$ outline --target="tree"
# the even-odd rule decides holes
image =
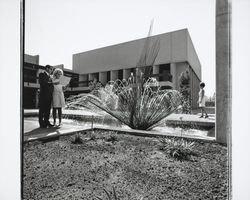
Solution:
[[[182,72],[179,78],[179,84],[180,92],[182,96],[182,112],[186,114],[190,114],[191,112],[191,100],[190,83],[190,77],[188,69],[186,71]]]

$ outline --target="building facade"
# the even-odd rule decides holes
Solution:
[[[109,81],[114,81],[118,79],[128,79],[132,71],[135,76],[138,70],[135,67],[140,57],[146,38],[135,40],[119,44],[93,50],[85,52],[79,53],[73,55],[73,71],[79,74],[79,87],[73,89],[80,92],[89,92],[88,83],[96,79],[104,85]],[[199,85],[201,78],[201,65],[193,44],[191,38],[187,29],[183,29],[150,37],[151,42],[158,40],[160,41],[160,49],[153,68],[153,75],[159,82],[163,89],[179,89],[179,78],[181,73],[188,70],[190,75],[191,103],[192,108],[197,107]]]
[[[73,55],[73,70],[66,69],[61,65],[53,66],[63,69],[64,75],[72,78],[70,86],[65,93],[66,97],[73,94],[77,94],[85,92],[89,92],[89,83],[95,79],[104,85],[110,81],[128,79],[133,71],[135,78],[139,70],[136,66],[141,54],[146,38],[135,40],[119,44],[93,50],[85,52],[79,53]],[[188,71],[190,76],[191,107],[196,109],[198,99],[199,85],[201,78],[201,65],[190,36],[187,29],[183,29],[150,37],[150,41],[153,42],[159,40],[161,46],[154,64],[152,77],[156,78],[163,89],[174,89],[179,90],[179,78],[182,72]],[[39,55],[33,56],[29,55],[25,55],[25,60],[23,70],[23,78],[24,82],[23,93],[23,108],[37,108],[38,104],[39,90],[40,86],[38,80],[38,76],[41,71],[44,70],[44,66],[39,65]]]

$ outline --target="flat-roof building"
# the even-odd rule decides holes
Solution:
[[[136,73],[140,70],[135,69],[144,46],[146,38],[144,38],[135,40],[80,53],[74,54],[73,57],[73,70],[66,69],[61,65],[53,66],[63,69],[65,75],[72,78],[71,87],[66,91],[65,96],[67,96],[84,92],[89,92],[89,82],[96,79],[104,85],[109,81],[120,79],[128,79],[132,71],[136,77]],[[188,70],[190,75],[190,87],[192,108],[196,108],[198,99],[199,85],[201,78],[201,65],[190,36],[187,29],[184,29],[175,31],[149,37],[151,44],[158,39],[160,43],[160,49],[154,64],[152,76],[156,78],[163,89],[174,89],[179,90],[179,78],[181,73]],[[34,108],[38,106],[38,98],[40,86],[38,80],[38,75],[44,68],[44,66],[39,65],[39,55],[33,56],[25,54],[23,73],[24,78],[23,103],[24,108]]]
[[[79,81],[81,82],[76,90],[84,92],[89,90],[88,85],[89,81],[91,81],[95,78],[104,85],[109,81],[119,79],[128,79],[131,73],[132,72],[136,73],[136,65],[140,57],[146,38],[143,38],[127,42],[79,53],[73,55],[73,71],[79,74]],[[153,68],[153,75],[158,80],[160,85],[164,88],[179,89],[179,77],[182,72],[188,70],[190,75],[191,81],[190,85],[191,91],[192,108],[199,106],[197,104],[199,88],[199,84],[201,79],[201,65],[193,44],[191,38],[187,29],[183,29],[149,37],[152,42],[159,40],[160,44],[160,49]]]

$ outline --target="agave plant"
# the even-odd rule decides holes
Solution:
[[[175,90],[162,90],[155,78],[150,78],[152,71],[152,67],[158,54],[160,46],[160,43],[157,37],[151,46],[151,39],[150,35],[152,27],[151,23],[149,34],[145,41],[140,58],[136,66],[138,70],[135,78],[130,78],[127,80],[118,80],[109,82],[105,87],[101,87],[93,91],[89,94],[81,94],[71,99],[68,103],[68,108],[79,109],[85,107],[97,111],[104,111],[126,125],[133,129],[149,130],[156,126],[159,122],[172,113],[181,105],[181,96],[179,92]]]
[[[68,103],[68,107],[72,108],[80,109],[84,107],[97,111],[104,111],[128,126],[133,129],[149,130],[156,126],[159,122],[172,113],[178,108],[181,102],[181,97],[179,92],[174,90],[161,90],[161,86],[154,86],[157,84],[155,80],[150,77],[144,84],[143,88],[139,88],[128,82],[118,80],[114,82],[107,84],[106,86],[95,91],[95,95],[91,94],[81,94],[77,96]]]
[[[186,140],[182,138],[181,139],[173,138],[160,138],[159,140],[161,144],[160,145],[160,149],[168,154],[172,157],[178,160],[188,160],[191,154],[192,155],[196,155],[196,153],[194,151],[195,145],[196,147],[195,142],[191,142]]]

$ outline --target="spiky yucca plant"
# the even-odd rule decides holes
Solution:
[[[142,50],[141,56],[136,66],[138,70],[135,79],[110,81],[107,85],[96,90],[89,94],[81,94],[72,98],[70,102],[68,102],[68,108],[79,109],[85,107],[94,110],[99,110],[104,111],[128,126],[133,129],[150,130],[166,117],[175,111],[181,105],[181,97],[179,92],[174,90],[162,90],[155,78],[150,78],[152,71],[152,66],[153,66],[159,51],[160,43],[157,37],[151,46],[151,39],[150,35],[152,27],[152,23],[150,27],[149,35],[145,40],[144,47]]]
[[[149,130],[156,126],[160,121],[175,111],[180,105],[181,99],[179,92],[174,90],[162,90],[158,85],[152,89],[151,86],[156,84],[152,78],[149,78],[145,83],[143,88],[138,88],[129,83],[125,84],[118,80],[118,81],[109,84],[95,92],[95,95],[91,94],[81,94],[75,97],[72,101],[68,103],[68,107],[73,108],[81,109],[84,107],[94,110],[99,110],[104,111],[128,126],[133,129]]]

